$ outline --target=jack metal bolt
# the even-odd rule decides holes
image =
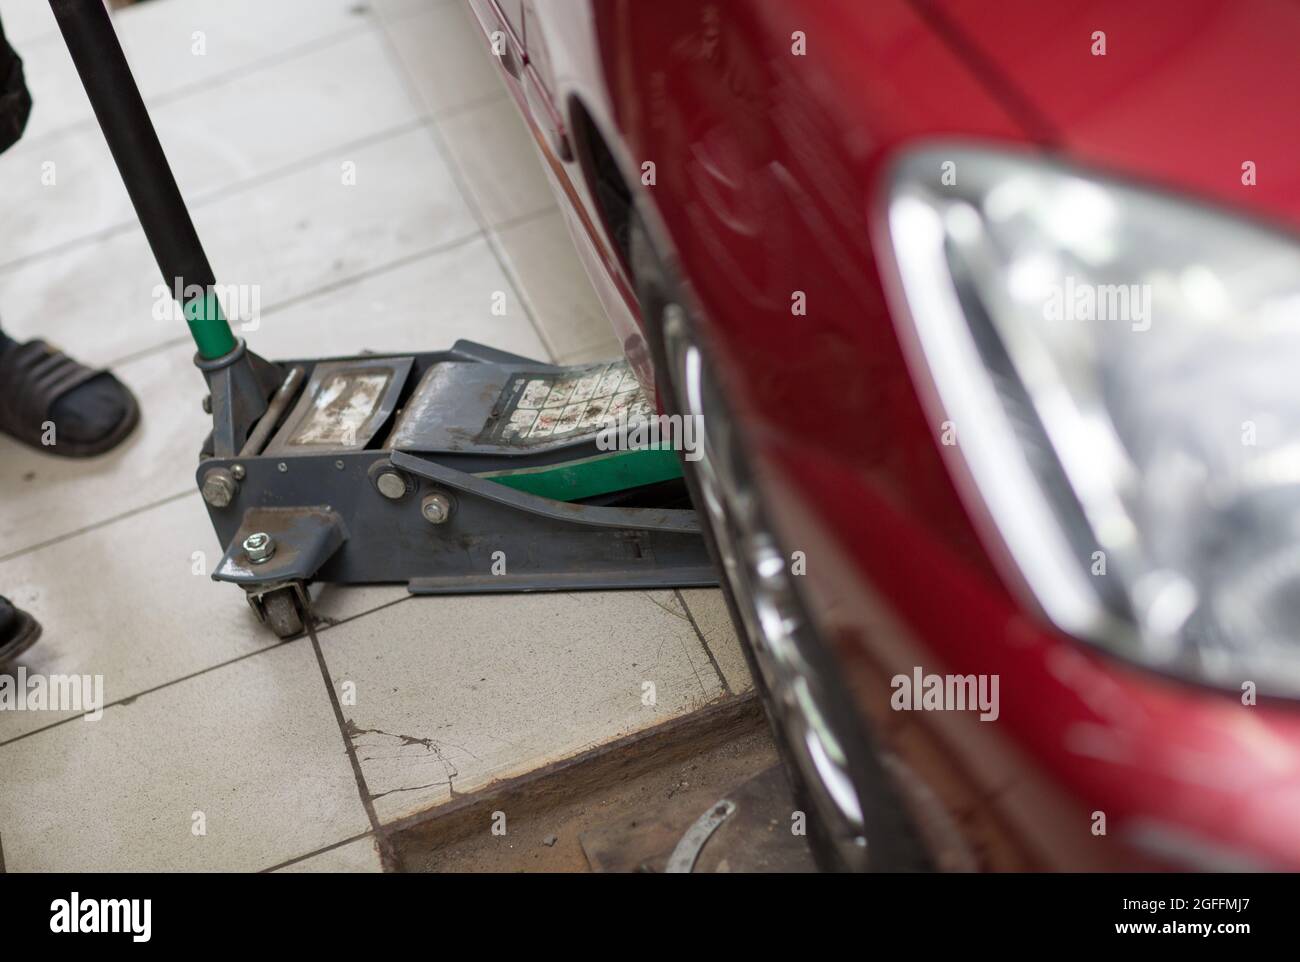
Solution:
[[[447,496],[440,493],[433,493],[425,496],[421,504],[421,512],[425,520],[433,524],[442,524],[448,520],[451,512],[451,505]]]
[[[205,502],[216,508],[225,508],[231,503],[238,489],[237,481],[230,471],[223,468],[215,468],[205,473],[201,487],[201,492]]]
[[[242,545],[250,561],[254,564],[264,563],[274,555],[276,546],[274,540],[269,534],[262,532],[256,532],[247,536]]]
[[[407,494],[407,484],[405,478],[395,471],[388,470],[379,474],[375,482],[377,488],[384,497],[393,500],[399,500]]]

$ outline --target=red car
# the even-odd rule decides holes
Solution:
[[[838,868],[1135,869],[1300,868],[1300,411],[1295,370],[1300,359],[1300,73],[1300,5],[1290,0],[1043,3],[1039,0],[754,0],[713,4],[687,0],[469,0],[563,196],[578,246],[630,359],[666,410],[702,417],[705,457],[684,466],[729,589],[732,611],[825,865]]]

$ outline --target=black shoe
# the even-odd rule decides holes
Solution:
[[[32,646],[39,638],[42,630],[40,625],[31,615],[15,607],[5,597],[0,597],[0,668]]]
[[[90,369],[37,339],[23,344],[0,337],[0,431],[46,453],[75,458],[91,457],[112,449],[129,435],[139,421],[139,405],[129,390],[108,371]]]

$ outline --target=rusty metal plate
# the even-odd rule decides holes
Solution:
[[[265,456],[363,450],[392,415],[413,362],[412,357],[386,357],[382,358],[323,362],[315,366],[310,379],[289,417],[264,451]]]

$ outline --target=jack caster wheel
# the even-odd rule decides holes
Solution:
[[[306,618],[299,592],[292,586],[271,591],[262,597],[261,602],[266,625],[280,638],[290,638],[303,632]]]

